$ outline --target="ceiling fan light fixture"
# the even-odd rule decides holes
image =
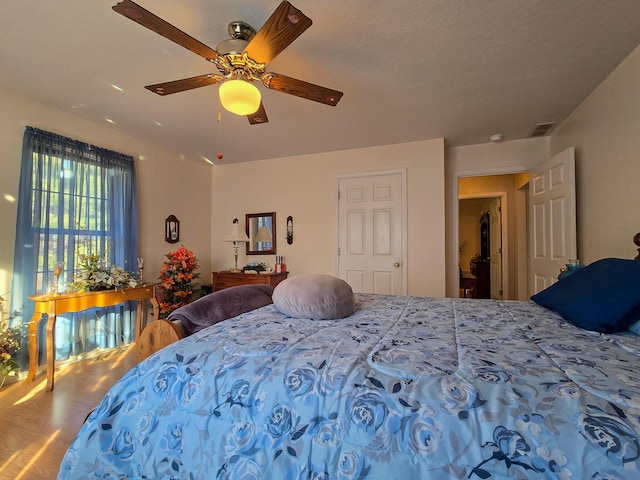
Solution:
[[[253,114],[259,109],[261,101],[261,96],[260,92],[256,86],[244,80],[236,79],[231,79],[222,83],[219,88],[219,95],[220,101],[223,107],[230,112],[241,116]]]

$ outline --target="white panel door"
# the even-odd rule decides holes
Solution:
[[[492,299],[503,299],[503,286],[502,271],[503,267],[502,248],[502,217],[501,198],[498,197],[491,200],[489,208],[490,228],[490,253],[490,280],[491,286],[490,291]]]
[[[530,295],[534,294],[549,286],[556,281],[561,268],[571,259],[577,258],[576,232],[575,164],[574,148],[570,147],[530,171],[529,191],[530,219],[531,223],[529,259],[530,265],[529,285]]]
[[[405,290],[403,283],[403,186],[404,182],[402,173],[390,173],[390,174],[343,178],[339,179],[339,233],[338,276],[350,284],[354,291],[362,293],[403,294]]]

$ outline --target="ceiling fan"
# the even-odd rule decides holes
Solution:
[[[123,0],[111,8],[115,11],[212,62],[220,73],[213,73],[162,83],[145,86],[148,90],[160,95],[167,95],[209,85],[220,84],[220,101],[226,109],[240,115],[247,115],[250,124],[267,123],[268,119],[258,90],[252,82],[259,81],[267,88],[332,106],[336,106],[342,96],[341,92],[276,73],[266,71],[266,65],[271,61],[307,29],[313,22],[286,0],[281,3],[257,33],[253,27],[241,21],[230,22],[228,29],[231,38],[220,42],[214,50],[130,0]]]

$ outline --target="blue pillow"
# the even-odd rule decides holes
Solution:
[[[628,330],[635,334],[640,336],[640,320],[632,324],[628,327]]]
[[[558,281],[546,289],[531,297],[533,301],[558,313],[569,322],[584,329],[605,333],[611,333],[623,330],[640,320],[640,261],[612,258],[607,258],[595,262]]]

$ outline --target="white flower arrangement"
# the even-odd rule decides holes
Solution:
[[[0,296],[0,388],[3,386],[7,377],[13,377],[17,376],[17,370],[19,365],[12,356],[20,347],[18,340],[19,329],[15,328],[10,328],[4,318],[4,304],[5,300],[3,296]]]
[[[93,241],[87,237],[79,245],[76,251],[78,258],[77,264],[79,268],[69,288],[73,291],[92,291],[134,287],[137,285],[136,279],[126,270],[113,264],[109,265],[108,260],[108,250],[102,254],[92,253]]]

